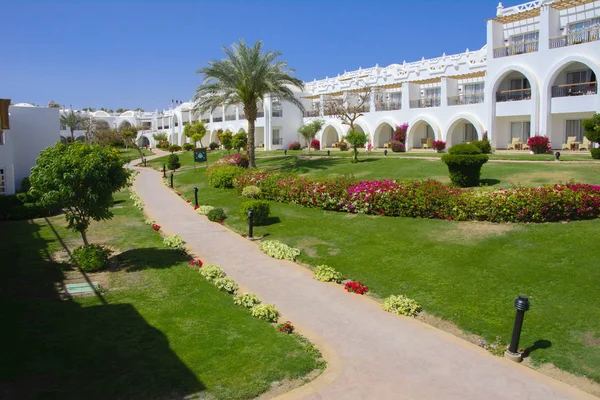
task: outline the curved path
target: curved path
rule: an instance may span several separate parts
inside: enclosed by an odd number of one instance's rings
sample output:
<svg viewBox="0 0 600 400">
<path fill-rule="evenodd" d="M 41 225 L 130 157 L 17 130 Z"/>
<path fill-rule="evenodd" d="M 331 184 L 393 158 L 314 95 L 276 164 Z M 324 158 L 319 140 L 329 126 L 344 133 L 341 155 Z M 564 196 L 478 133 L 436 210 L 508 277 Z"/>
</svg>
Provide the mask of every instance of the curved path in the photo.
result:
<svg viewBox="0 0 600 400">
<path fill-rule="evenodd" d="M 162 184 L 159 173 L 148 168 L 137 168 L 140 172 L 133 188 L 144 200 L 147 213 L 168 232 L 181 235 L 187 243 L 189 249 L 206 263 L 218 264 L 243 287 L 256 294 L 265 302 L 272 303 L 297 326 L 298 330 L 321 349 L 328 363 L 328 368 L 319 378 L 282 396 L 287 399 L 487 399 L 591 399 L 596 398 L 572 387 L 505 359 L 494 357 L 481 348 L 449 334 L 410 318 L 393 315 L 382 311 L 379 304 L 367 297 L 346 293 L 341 286 L 316 281 L 310 271 L 291 262 L 272 259 L 261 252 L 256 244 L 205 218 L 196 214 L 192 207 Z"/>
</svg>

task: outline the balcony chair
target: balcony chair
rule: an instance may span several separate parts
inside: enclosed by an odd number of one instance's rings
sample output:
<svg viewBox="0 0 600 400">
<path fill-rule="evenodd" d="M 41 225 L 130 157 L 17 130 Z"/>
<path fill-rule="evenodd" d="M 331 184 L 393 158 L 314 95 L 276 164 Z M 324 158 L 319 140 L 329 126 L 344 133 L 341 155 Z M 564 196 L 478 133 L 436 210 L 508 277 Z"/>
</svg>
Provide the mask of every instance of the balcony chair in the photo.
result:
<svg viewBox="0 0 600 400">
<path fill-rule="evenodd" d="M 507 150 L 511 149 L 513 150 L 517 150 L 519 146 L 520 142 L 519 143 L 520 138 L 518 137 L 513 137 L 511 142 L 507 145 Z"/>
<path fill-rule="evenodd" d="M 586 137 L 584 136 L 582 143 L 579 146 L 579 150 L 590 150 L 591 146 L 591 144 L 590 140 Z"/>
<path fill-rule="evenodd" d="M 427 138 L 425 142 L 423 144 L 423 149 L 430 149 L 432 148 L 432 144 L 433 140 L 432 138 Z"/>
<path fill-rule="evenodd" d="M 530 146 L 525 142 L 522 142 L 521 145 L 521 150 L 530 150 Z"/>
<path fill-rule="evenodd" d="M 571 150 L 573 145 L 576 143 L 577 137 L 575 136 L 570 136 L 569 138 L 568 136 L 566 143 L 563 143 L 561 149 L 562 150 Z"/>
</svg>

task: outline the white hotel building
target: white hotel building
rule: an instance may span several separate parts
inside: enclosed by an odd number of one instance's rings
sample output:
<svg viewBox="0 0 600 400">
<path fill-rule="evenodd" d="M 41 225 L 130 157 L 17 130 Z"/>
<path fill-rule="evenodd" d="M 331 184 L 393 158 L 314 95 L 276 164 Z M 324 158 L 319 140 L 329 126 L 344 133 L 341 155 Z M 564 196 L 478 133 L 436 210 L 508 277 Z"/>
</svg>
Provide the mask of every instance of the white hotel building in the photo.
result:
<svg viewBox="0 0 600 400">
<path fill-rule="evenodd" d="M 323 148 L 331 147 L 333 143 L 340 141 L 349 128 L 334 117 L 326 115 L 323 105 L 327 98 L 338 98 L 351 103 L 357 91 L 368 86 L 372 91 L 370 102 L 355 124 L 368 135 L 374 148 L 381 148 L 390 141 L 394 127 L 406 122 L 409 126 L 407 145 L 409 149 L 420 148 L 427 137 L 445 141 L 448 146 L 482 137 L 486 131 L 494 149 L 505 149 L 516 136 L 522 142 L 535 135 L 549 136 L 553 148 L 560 149 L 568 136 L 575 136 L 582 142 L 581 120 L 600 112 L 597 78 L 600 74 L 600 1 L 580 0 L 538 0 L 512 7 L 497 6 L 496 17 L 487 21 L 487 45 L 478 50 L 467 50 L 463 53 L 382 67 L 376 66 L 349 72 L 334 77 L 305 83 L 305 91 L 297 94 L 307 110 L 303 114 L 291 104 L 267 97 L 259 107 L 259 117 L 256 122 L 256 145 L 268 149 L 283 149 L 290 143 L 300 139 L 297 131 L 301 124 L 315 118 L 324 119 L 325 125 L 318 137 Z M 220 129 L 236 132 L 247 127 L 242 108 L 233 105 L 220 107 L 211 113 L 195 115 L 189 101 L 160 112 L 139 114 L 136 118 L 136 125 L 146 124 L 150 129 L 141 133 L 153 145 L 152 133 L 165 132 L 173 143 L 182 145 L 185 141 L 183 125 L 198 119 L 208 123 L 209 142 L 218 142 L 217 133 Z M 140 143 L 147 141 L 140 136 Z"/>
<path fill-rule="evenodd" d="M 528 137 L 536 135 L 549 136 L 553 149 L 560 149 L 568 137 L 574 136 L 582 143 L 581 120 L 600 112 L 597 78 L 600 74 L 600 1 L 584 0 L 538 0 L 511 7 L 498 5 L 495 18 L 487 20 L 487 44 L 479 50 L 467 50 L 463 53 L 382 67 L 376 66 L 349 72 L 334 77 L 305 83 L 305 90 L 297 94 L 305 107 L 304 114 L 292 104 L 269 97 L 259 107 L 259 117 L 256 122 L 256 146 L 268 150 L 286 148 L 289 143 L 301 140 L 297 131 L 302 124 L 316 118 L 323 119 L 325 124 L 318 137 L 324 149 L 341 140 L 349 128 L 334 117 L 326 115 L 323 105 L 326 99 L 334 98 L 351 103 L 359 90 L 370 87 L 372 95 L 355 125 L 367 134 L 374 148 L 382 148 L 391 140 L 393 128 L 408 122 L 407 146 L 409 150 L 421 148 L 428 138 L 445 141 L 448 146 L 482 137 L 486 131 L 494 149 L 506 149 L 514 137 L 525 143 Z M 191 102 L 172 103 L 169 110 L 150 112 L 128 111 L 118 115 L 100 111 L 86 114 L 91 118 L 107 121 L 110 127 L 117 128 L 125 121 L 140 128 L 138 144 L 154 146 L 153 133 L 167 133 L 171 143 L 182 145 L 186 140 L 183 131 L 186 124 L 198 120 L 207 122 L 208 138 L 203 142 L 218 142 L 218 130 L 248 131 L 241 106 L 230 105 L 199 115 L 193 111 Z M 0 192 L 11 193 L 18 188 L 19 179 L 29 173 L 16 163 L 17 134 L 9 130 L 3 133 L 0 142 Z M 48 124 L 47 135 L 55 141 L 57 120 Z M 71 136 L 66 127 L 60 127 L 60 135 L 65 138 Z M 16 105 L 12 107 L 15 121 L 18 113 Z"/>
</svg>

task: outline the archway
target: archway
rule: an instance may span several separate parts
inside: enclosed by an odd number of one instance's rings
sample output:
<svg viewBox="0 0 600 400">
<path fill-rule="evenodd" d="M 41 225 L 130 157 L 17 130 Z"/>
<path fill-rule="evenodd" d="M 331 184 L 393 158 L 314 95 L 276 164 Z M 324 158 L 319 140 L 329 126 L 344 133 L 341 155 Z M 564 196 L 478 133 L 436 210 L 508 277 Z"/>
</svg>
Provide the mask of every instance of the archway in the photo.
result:
<svg viewBox="0 0 600 400">
<path fill-rule="evenodd" d="M 379 148 L 383 148 L 389 143 L 393 140 L 394 131 L 396 125 L 388 121 L 381 121 L 373 133 L 373 146 L 375 149 Z"/>
<path fill-rule="evenodd" d="M 150 141 L 146 136 L 142 135 L 137 141 L 137 143 L 139 147 L 143 147 L 150 146 Z"/>
<path fill-rule="evenodd" d="M 436 140 L 438 136 L 436 129 L 431 123 L 423 119 L 421 119 L 411 124 L 407 133 L 407 143 L 410 148 L 414 148 L 421 149 L 428 146 L 425 145 Z"/>
<path fill-rule="evenodd" d="M 464 118 L 460 118 L 451 124 L 446 134 L 446 145 L 448 148 L 456 144 L 463 143 L 469 143 L 479 139 L 480 135 L 476 126 L 470 121 Z"/>
<path fill-rule="evenodd" d="M 333 147 L 333 144 L 340 141 L 342 136 L 340 132 L 332 125 L 327 125 L 323 130 L 321 136 L 321 148 L 328 148 Z"/>
<path fill-rule="evenodd" d="M 118 129 L 119 131 L 123 131 L 124 129 L 131 128 L 132 126 L 132 124 L 128 121 L 125 120 L 120 123 Z"/>
</svg>

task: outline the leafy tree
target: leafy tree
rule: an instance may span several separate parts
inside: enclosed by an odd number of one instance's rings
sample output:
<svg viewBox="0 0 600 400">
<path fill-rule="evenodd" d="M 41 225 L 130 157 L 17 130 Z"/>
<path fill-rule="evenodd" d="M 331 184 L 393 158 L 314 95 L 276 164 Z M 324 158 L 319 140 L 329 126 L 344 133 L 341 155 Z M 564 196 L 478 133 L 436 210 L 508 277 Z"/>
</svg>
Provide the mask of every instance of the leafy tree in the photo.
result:
<svg viewBox="0 0 600 400">
<path fill-rule="evenodd" d="M 60 108 L 60 105 L 55 102 L 53 101 L 55 100 L 51 100 L 48 104 L 48 108 Z"/>
<path fill-rule="evenodd" d="M 68 227 L 80 233 L 84 244 L 88 244 L 86 232 L 92 220 L 98 221 L 110 219 L 113 215 L 110 209 L 112 202 L 112 194 L 126 186 L 129 173 L 124 167 L 123 162 L 117 150 L 113 148 L 90 145 L 78 142 L 67 145 L 60 143 L 43 151 L 32 169 L 30 178 L 31 186 L 30 193 L 38 199 L 40 205 L 47 207 L 61 206 L 64 210 Z"/>
<path fill-rule="evenodd" d="M 168 137 L 166 133 L 157 133 L 152 135 L 156 142 L 167 141 L 168 139 Z"/>
<path fill-rule="evenodd" d="M 316 135 L 321 129 L 324 124 L 324 120 L 315 120 L 302 125 L 299 129 L 298 132 L 303 136 L 306 141 L 309 153 L 310 151 L 310 142 L 314 139 Z"/>
<path fill-rule="evenodd" d="M 326 98 L 323 105 L 325 114 L 335 117 L 341 120 L 341 123 L 349 126 L 351 130 L 356 130 L 354 125 L 357 119 L 362 116 L 365 111 L 367 111 L 372 90 L 369 86 L 361 88 L 360 91 L 352 93 L 346 95 L 348 96 L 343 98 L 337 97 L 330 97 Z"/>
<path fill-rule="evenodd" d="M 584 119 L 581 124 L 584 129 L 584 133 L 586 138 L 592 142 L 600 144 L 600 114 L 596 113 L 593 117 L 588 119 Z"/>
<path fill-rule="evenodd" d="M 81 110 L 89 112 L 93 112 L 97 109 L 90 107 L 86 107 Z"/>
<path fill-rule="evenodd" d="M 178 155 L 174 154 L 170 154 L 167 161 L 167 167 L 171 170 L 175 171 L 177 169 L 181 167 L 180 161 Z"/>
<path fill-rule="evenodd" d="M 228 130 L 225 131 L 220 133 L 219 132 L 218 137 L 222 146 L 228 151 L 228 155 L 233 146 L 232 145 L 233 136 L 232 134 L 233 133 Z"/>
<path fill-rule="evenodd" d="M 204 123 L 201 121 L 196 121 L 191 124 L 187 124 L 184 129 L 184 135 L 189 138 L 196 145 L 199 141 L 202 148 L 202 140 L 206 134 L 206 129 Z"/>
<path fill-rule="evenodd" d="M 73 142 L 75 141 L 74 134 L 74 130 L 79 129 L 81 124 L 84 123 L 85 119 L 80 113 L 71 109 L 65 113 L 60 116 L 60 123 L 65 126 L 69 127 L 71 135 L 71 141 Z"/>
<path fill-rule="evenodd" d="M 352 145 L 353 151 L 353 155 L 352 162 L 354 163 L 358 162 L 358 148 L 365 145 L 369 139 L 365 133 L 356 131 L 352 129 L 350 129 L 344 138 Z"/>
<path fill-rule="evenodd" d="M 248 144 L 248 136 L 245 131 L 241 131 L 232 136 L 231 145 L 231 147 L 235 149 L 240 153 L 240 149 L 245 148 Z"/>
<path fill-rule="evenodd" d="M 118 108 L 116 111 L 117 114 L 121 114 L 129 110 L 122 108 Z"/>
<path fill-rule="evenodd" d="M 137 111 L 144 112 L 144 109 L 137 107 L 139 108 L 137 108 L 133 111 Z"/>
<path fill-rule="evenodd" d="M 143 153 L 141 149 L 137 144 L 136 140 L 138 135 L 138 131 L 137 127 L 129 125 L 131 126 L 125 128 L 120 132 L 126 145 L 126 150 L 130 146 L 135 149 L 139 152 L 141 158 L 143 159 Z"/>
<path fill-rule="evenodd" d="M 263 52 L 263 44 L 259 40 L 250 48 L 243 40 L 239 40 L 237 44 L 233 44 L 231 48 L 223 47 L 223 51 L 228 58 L 210 62 L 208 66 L 198 70 L 197 73 L 205 75 L 203 82 L 197 89 L 194 97 L 195 108 L 201 112 L 212 110 L 223 105 L 243 104 L 244 114 L 248 122 L 248 153 L 250 160 L 250 167 L 255 168 L 255 123 L 258 111 L 258 103 L 263 101 L 266 95 L 276 96 L 280 101 L 287 101 L 297 106 L 301 110 L 305 109 L 293 92 L 292 87 L 303 89 L 302 81 L 292 76 L 294 71 L 288 68 L 286 61 L 275 61 L 282 53 L 275 51 L 269 51 Z"/>
</svg>

